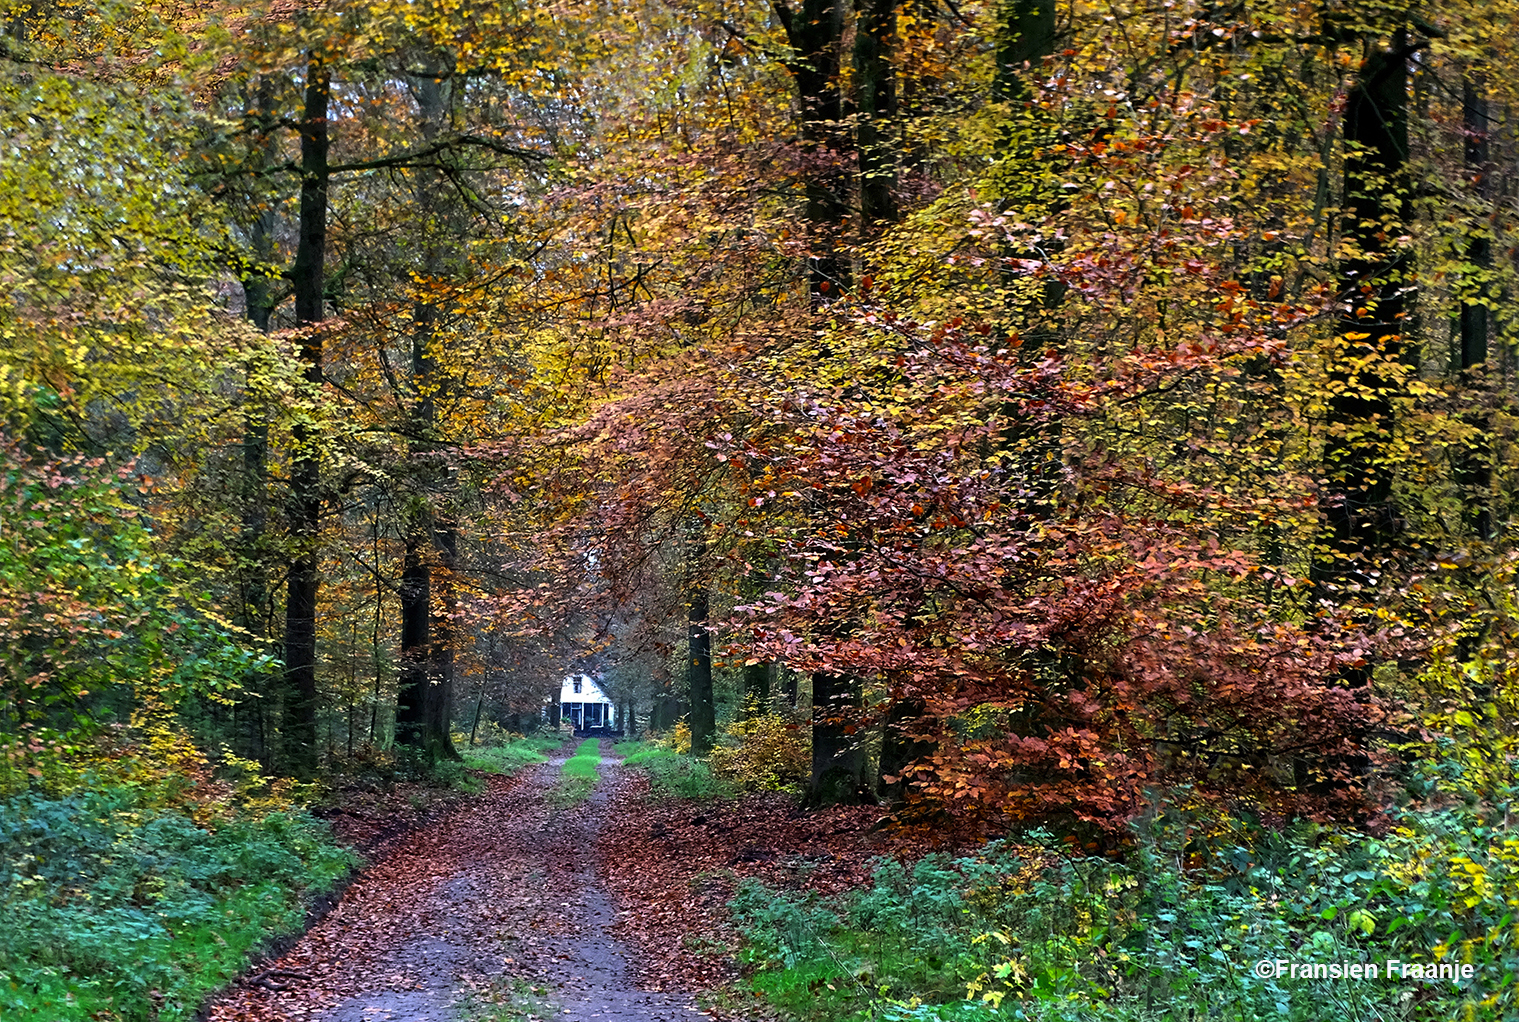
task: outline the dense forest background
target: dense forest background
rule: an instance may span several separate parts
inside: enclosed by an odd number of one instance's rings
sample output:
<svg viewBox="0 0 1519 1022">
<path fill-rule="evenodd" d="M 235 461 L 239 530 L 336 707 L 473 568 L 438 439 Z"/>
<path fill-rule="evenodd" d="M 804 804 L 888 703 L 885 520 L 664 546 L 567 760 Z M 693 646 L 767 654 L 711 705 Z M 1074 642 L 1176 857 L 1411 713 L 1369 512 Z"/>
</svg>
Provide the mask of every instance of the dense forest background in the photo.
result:
<svg viewBox="0 0 1519 1022">
<path fill-rule="evenodd" d="M 639 728 L 684 726 L 699 755 L 760 717 L 804 745 L 800 783 L 812 805 L 882 799 L 904 825 L 984 835 L 1048 825 L 1096 850 L 1121 850 L 1164 790 L 1196 812 L 1387 830 L 1396 806 L 1504 808 L 1514 768 L 1519 662 L 1515 318 L 1519 145 L 1512 8 L 1500 3 L 884 0 L 206 3 L 0 3 L 0 730 L 5 793 L 61 784 L 124 749 L 177 749 L 201 768 L 311 779 L 379 756 L 445 763 L 482 720 L 516 732 L 556 720 L 560 678 L 592 671 Z"/>
</svg>

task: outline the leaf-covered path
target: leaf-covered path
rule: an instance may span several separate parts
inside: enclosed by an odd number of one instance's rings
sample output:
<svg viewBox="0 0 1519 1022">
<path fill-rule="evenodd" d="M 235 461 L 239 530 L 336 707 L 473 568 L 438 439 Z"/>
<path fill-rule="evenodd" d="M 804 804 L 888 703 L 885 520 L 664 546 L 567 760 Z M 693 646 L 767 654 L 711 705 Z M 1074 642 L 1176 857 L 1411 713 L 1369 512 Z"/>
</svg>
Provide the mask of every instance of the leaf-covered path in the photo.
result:
<svg viewBox="0 0 1519 1022">
<path fill-rule="evenodd" d="M 613 759 L 603 761 L 603 778 L 588 803 L 566 809 L 555 808 L 549 799 L 562 757 L 510 778 L 493 777 L 484 796 L 399 842 L 356 879 L 335 909 L 280 958 L 265 964 L 218 1000 L 209 1013 L 209 1022 L 454 1022 L 489 991 L 541 989 L 543 995 L 528 994 L 524 1012 L 571 1022 L 673 1022 L 699 1015 L 686 996 L 638 990 L 626 949 L 608 933 L 615 914 L 595 861 L 596 838 L 622 773 Z"/>
</svg>

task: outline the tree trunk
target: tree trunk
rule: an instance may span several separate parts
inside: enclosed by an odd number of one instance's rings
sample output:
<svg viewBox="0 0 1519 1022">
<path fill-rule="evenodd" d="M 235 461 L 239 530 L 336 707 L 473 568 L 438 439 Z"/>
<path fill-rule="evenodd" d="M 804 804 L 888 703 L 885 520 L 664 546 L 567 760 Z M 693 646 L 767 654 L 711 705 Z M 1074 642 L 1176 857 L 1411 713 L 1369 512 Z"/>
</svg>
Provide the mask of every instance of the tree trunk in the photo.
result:
<svg viewBox="0 0 1519 1022">
<path fill-rule="evenodd" d="M 374 672 L 368 741 L 371 745 L 375 745 L 382 691 L 382 672 L 380 650 L 380 639 L 383 616 L 384 589 L 379 575 L 380 555 L 379 532 L 380 524 L 378 507 L 373 522 L 373 563 L 375 567 L 375 609 L 371 633 L 371 654 Z"/>
<path fill-rule="evenodd" d="M 901 804 L 905 799 L 907 785 L 902 773 L 904 769 L 921 758 L 931 754 L 935 748 L 933 744 L 913 737 L 909 734 L 910 722 L 921 718 L 925 710 L 922 700 L 914 697 L 897 697 L 892 703 L 884 723 L 879 767 L 880 785 L 878 790 L 884 800 L 892 804 Z"/>
<path fill-rule="evenodd" d="M 746 715 L 768 713 L 770 708 L 770 678 L 771 664 L 766 662 L 758 662 L 745 665 L 743 673 L 743 686 L 742 713 Z"/>
<path fill-rule="evenodd" d="M 897 111 L 897 92 L 889 45 L 896 30 L 896 0 L 860 0 L 859 15 L 855 26 L 854 59 L 858 121 L 856 139 L 859 158 L 860 185 L 861 241 L 866 243 L 879 235 L 884 226 L 898 219 L 895 195 L 897 153 L 892 133 Z"/>
<path fill-rule="evenodd" d="M 1344 130 L 1348 152 L 1345 165 L 1346 239 L 1360 250 L 1340 268 L 1349 305 L 1335 342 L 1330 375 L 1334 390 L 1328 404 L 1327 485 L 1320 500 L 1328 531 L 1314 574 L 1321 588 L 1337 590 L 1348 584 L 1370 584 L 1370 570 L 1389 548 L 1398 524 L 1392 497 L 1393 472 L 1388 457 L 1393 438 L 1394 392 L 1400 383 L 1389 371 L 1410 356 L 1403 330 L 1413 253 L 1394 242 L 1408 221 L 1406 70 L 1408 53 L 1400 31 L 1391 50 L 1376 47 L 1365 60 L 1345 105 Z"/>
<path fill-rule="evenodd" d="M 1492 247 L 1487 226 L 1473 233 L 1467 247 L 1467 263 L 1475 269 L 1463 283 L 1459 322 L 1460 346 L 1457 359 L 1463 392 L 1471 394 L 1477 389 L 1479 373 L 1474 372 L 1488 360 L 1489 314 L 1483 300 L 1491 279 Z M 1466 417 L 1474 435 L 1458 458 L 1455 475 L 1465 510 L 1466 524 L 1473 534 L 1484 540 L 1494 538 L 1490 505 L 1491 449 L 1487 417 L 1479 412 Z M 1483 78 L 1470 71 L 1463 80 L 1463 127 L 1465 138 L 1465 168 L 1489 217 L 1489 118 Z"/>
<path fill-rule="evenodd" d="M 316 625 L 321 498 L 319 458 L 313 429 L 300 419 L 295 426 L 288 519 L 299 550 L 289 572 L 284 651 L 287 684 L 291 693 L 285 730 L 290 762 L 296 773 L 309 774 L 315 769 L 317 745 Z M 315 393 L 322 383 L 322 338 L 317 325 L 322 321 L 328 185 L 328 135 L 329 71 L 319 58 L 308 63 L 304 108 L 300 129 L 302 178 L 297 252 L 292 274 L 297 324 L 303 328 L 300 344 L 305 378 Z"/>
<path fill-rule="evenodd" d="M 858 714 L 861 703 L 861 685 L 857 679 L 832 673 L 816 673 L 812 675 L 813 691 L 812 763 L 807 803 L 813 807 L 858 803 L 866 793 L 864 750 L 857 734 Z"/>
<path fill-rule="evenodd" d="M 1005 4 L 997 38 L 997 67 L 993 92 L 999 100 L 1015 103 L 1026 103 L 1032 96 L 1024 77 L 1026 64 L 1030 71 L 1039 67 L 1043 58 L 1051 54 L 1054 48 L 1056 25 L 1055 0 L 1012 0 Z"/>
<path fill-rule="evenodd" d="M 1325 477 L 1319 503 L 1326 527 L 1310 575 L 1321 600 L 1354 601 L 1353 589 L 1375 586 L 1378 565 L 1391 549 L 1400 524 L 1393 500 L 1394 395 L 1402 386 L 1400 364 L 1417 364 L 1404 332 L 1413 278 L 1413 252 L 1399 242 L 1411 213 L 1407 175 L 1407 59 L 1412 52 L 1401 29 L 1393 34 L 1392 49 L 1371 48 L 1347 97 L 1343 125 L 1347 151 L 1344 170 L 1345 240 L 1356 252 L 1339 267 L 1347 304 L 1330 355 Z M 1369 758 L 1355 753 L 1328 763 L 1295 760 L 1296 783 L 1313 791 L 1332 792 L 1368 770 Z M 1331 681 L 1369 695 L 1372 676 L 1370 665 L 1345 668 Z"/>
<path fill-rule="evenodd" d="M 401 683 L 398 694 L 396 740 L 400 744 L 419 750 L 428 763 L 461 759 L 451 740 L 453 651 L 450 625 L 446 618 L 435 622 L 432 616 L 433 568 L 424 555 L 424 547 L 436 545 L 445 570 L 451 564 L 453 536 L 451 529 L 440 530 L 435 544 L 427 544 L 425 529 L 415 529 L 407 541 L 401 593 L 402 617 Z M 446 574 L 439 581 L 445 607 L 453 602 L 451 586 Z"/>
<path fill-rule="evenodd" d="M 788 669 L 783 666 L 777 668 L 782 671 L 781 682 L 782 695 L 790 712 L 795 713 L 798 707 L 799 695 L 799 676 L 796 671 Z"/>
<path fill-rule="evenodd" d="M 273 630 L 271 599 L 264 546 L 267 523 L 268 489 L 268 409 L 265 396 L 256 392 L 252 371 L 244 387 L 244 423 L 243 460 L 240 482 L 241 514 L 239 600 L 235 623 L 255 636 L 270 637 Z M 270 333 L 273 307 L 270 280 L 254 266 L 248 266 L 241 277 L 247 317 L 262 334 Z M 271 209 L 258 214 L 249 224 L 250 248 L 258 263 L 268 265 L 273 259 L 275 216 Z M 235 705 L 232 720 L 232 745 L 243 755 L 257 755 L 266 771 L 275 769 L 254 732 L 242 741 L 238 726 L 239 720 Z M 249 117 L 270 117 L 273 100 L 269 78 L 263 77 L 247 104 Z M 265 697 L 268 681 L 261 671 L 244 678 L 244 690 L 254 699 Z M 271 163 L 276 152 L 272 140 L 266 136 L 259 158 L 261 164 Z"/>
<path fill-rule="evenodd" d="M 412 654 L 421 662 L 411 683 L 409 715 L 403 739 L 398 708 L 398 740 L 423 751 L 428 762 L 460 758 L 450 736 L 453 688 L 452 583 L 457 537 L 452 521 L 429 527 L 427 511 L 414 514 L 408 530 L 408 570 L 417 573 L 414 583 L 427 602 L 403 600 L 403 652 L 408 649 L 404 636 L 410 634 L 417 645 Z M 432 351 L 438 314 L 435 306 L 424 298 L 413 303 L 412 371 L 415 402 L 411 413 L 410 438 L 412 482 L 432 500 L 446 499 L 436 491 L 447 487 L 447 468 L 437 453 L 436 396 L 441 384 L 440 370 Z M 442 81 L 424 75 L 414 85 L 424 139 L 431 143 L 446 112 L 447 100 Z M 428 223 L 436 206 L 437 170 L 423 170 L 418 202 L 420 221 Z M 431 616 L 432 572 L 435 563 L 440 574 L 436 584 L 445 604 L 445 615 L 435 621 Z M 429 240 L 425 266 L 430 277 L 438 273 L 442 263 L 440 241 Z M 424 559 L 419 552 L 428 536 L 438 556 Z"/>
<path fill-rule="evenodd" d="M 651 729 L 662 732 L 666 732 L 673 728 L 683 714 L 683 704 L 677 696 L 669 694 L 663 694 L 656 697 L 650 725 Z"/>
<path fill-rule="evenodd" d="M 457 600 L 453 577 L 457 553 L 457 534 L 451 522 L 435 533 L 435 543 L 439 556 L 434 588 L 438 591 L 444 612 L 443 616 L 432 623 L 429 652 L 430 667 L 426 719 L 426 738 L 430 758 L 436 761 L 444 759 L 458 760 L 462 758 L 453 745 L 451 735 L 454 698 L 455 632 L 453 616 L 457 608 Z"/>
<path fill-rule="evenodd" d="M 715 742 L 715 712 L 711 657 L 711 640 L 708 626 L 709 602 L 704 573 L 705 538 L 699 520 L 688 524 L 687 541 L 686 580 L 688 611 L 688 645 L 687 680 L 691 708 L 690 723 L 693 754 L 702 755 L 710 752 Z"/>
<path fill-rule="evenodd" d="M 395 739 L 398 744 L 425 750 L 426 713 L 429 621 L 431 601 L 430 571 L 423 561 L 420 538 L 413 532 L 406 537 L 400 593 L 401 619 L 401 642 L 396 717 Z"/>
<path fill-rule="evenodd" d="M 476 743 L 476 739 L 481 715 L 486 688 L 486 682 L 483 676 L 481 686 L 477 698 L 477 704 L 475 708 L 472 725 L 469 737 L 469 746 L 474 747 Z"/>
<path fill-rule="evenodd" d="M 848 184 L 844 166 L 843 103 L 839 79 L 844 30 L 844 6 L 836 0 L 805 0 L 796 11 L 784 4 L 775 5 L 793 51 L 788 65 L 797 88 L 804 144 L 821 157 L 824 170 L 807 177 L 805 213 L 811 251 L 810 284 L 814 307 L 820 308 L 848 286 L 847 270 L 837 251 L 847 212 Z M 857 800 L 863 759 L 850 734 L 849 708 L 858 706 L 861 687 L 855 680 L 832 674 L 814 674 L 813 767 L 808 799 L 813 806 Z"/>
<path fill-rule="evenodd" d="M 778 1 L 773 7 L 786 32 L 792 51 L 787 63 L 797 89 L 803 143 L 825 168 L 808 176 L 804 183 L 810 252 L 808 264 L 810 289 L 815 305 L 839 296 L 848 286 L 848 272 L 838 250 L 848 209 L 849 184 L 844 164 L 843 103 L 839 80 L 845 9 L 841 0 L 805 0 L 796 8 Z"/>
</svg>

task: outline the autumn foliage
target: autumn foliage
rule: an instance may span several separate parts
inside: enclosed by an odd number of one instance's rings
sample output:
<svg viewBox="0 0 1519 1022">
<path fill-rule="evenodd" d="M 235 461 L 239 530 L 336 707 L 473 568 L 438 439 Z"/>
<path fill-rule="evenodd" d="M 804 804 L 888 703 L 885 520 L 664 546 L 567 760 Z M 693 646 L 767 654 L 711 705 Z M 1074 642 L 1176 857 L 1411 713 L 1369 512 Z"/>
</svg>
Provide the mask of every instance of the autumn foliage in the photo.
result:
<svg viewBox="0 0 1519 1022">
<path fill-rule="evenodd" d="M 396 5 L 347 0 L 327 5 L 26 11 L 0 57 L 13 150 L 0 182 L 16 232 L 0 246 L 3 412 L 12 437 L 3 626 L 17 648 L 6 674 L 9 737 L 129 714 L 147 687 L 239 755 L 299 774 L 377 761 L 395 741 L 448 761 L 452 734 L 551 720 L 558 676 L 593 668 L 632 717 L 669 729 L 686 709 L 694 743 L 739 773 L 749 744 L 765 745 L 763 783 L 899 805 L 904 822 L 949 821 L 975 832 L 1053 821 L 1120 835 L 1159 789 L 1187 783 L 1205 800 L 1270 816 L 1373 817 L 1411 742 L 1508 718 L 1511 614 L 1509 323 L 1489 314 L 1516 283 L 1500 252 L 1513 226 L 1489 173 L 1510 149 L 1504 13 L 1476 6 L 1431 21 L 1403 10 L 1173 5 L 1133 12 L 1037 3 L 943 9 L 775 3 Z M 788 732 L 717 734 L 756 686 Z M 108 125 L 104 174 L 66 124 Z M 1361 116 L 1379 88 L 1386 123 Z M 806 771 L 789 739 L 812 736 Z"/>
</svg>

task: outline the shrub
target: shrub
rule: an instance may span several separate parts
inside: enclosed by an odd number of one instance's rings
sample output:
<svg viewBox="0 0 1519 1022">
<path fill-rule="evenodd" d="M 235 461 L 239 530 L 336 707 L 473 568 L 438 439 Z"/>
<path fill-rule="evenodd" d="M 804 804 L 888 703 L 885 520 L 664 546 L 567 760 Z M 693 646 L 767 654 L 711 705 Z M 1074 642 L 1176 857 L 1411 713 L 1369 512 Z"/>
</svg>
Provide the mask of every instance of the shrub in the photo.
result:
<svg viewBox="0 0 1519 1022">
<path fill-rule="evenodd" d="M 69 1022 L 91 1018 L 190 1019 L 206 994 L 242 970 L 252 949 L 272 936 L 299 928 L 306 894 L 327 889 L 357 862 L 352 854 L 334 846 L 326 827 L 301 811 L 222 814 L 214 820 L 198 820 L 186 807 L 167 804 L 157 791 L 102 781 L 62 797 L 30 790 L 0 802 L 0 865 L 9 877 L 0 894 L 8 925 L 0 930 L 0 1018 L 44 1022 Z"/>
<path fill-rule="evenodd" d="M 746 788 L 794 791 L 811 775 L 810 730 L 778 713 L 752 714 L 733 721 L 725 727 L 721 742 L 711 753 L 708 760 L 713 772 Z"/>
<path fill-rule="evenodd" d="M 1330 1017 L 1399 1020 L 1519 1017 L 1519 929 L 1512 914 L 1519 903 L 1519 839 L 1509 835 L 1510 789 L 1502 788 L 1435 808 L 1403 811 L 1384 838 L 1303 822 L 1281 832 L 1195 809 L 1186 791 L 1163 804 L 1139 827 L 1127 861 L 1069 855 L 1065 843 L 1036 832 L 1022 848 L 993 844 L 974 857 L 928 856 L 909 869 L 892 861 L 878 864 L 871 889 L 830 903 L 754 888 L 745 888 L 731 905 L 747 945 L 753 987 L 793 1014 L 826 1019 L 869 1014 L 895 1019 L 965 1014 L 967 998 L 1005 1017 L 1045 1020 L 1181 1022 L 1202 1018 L 1265 1018 L 1319 1022 Z M 1254 974 L 1254 964 L 1279 960 L 1310 964 L 1444 961 L 1471 964 L 1476 976 L 1463 982 L 1309 980 Z"/>
</svg>

